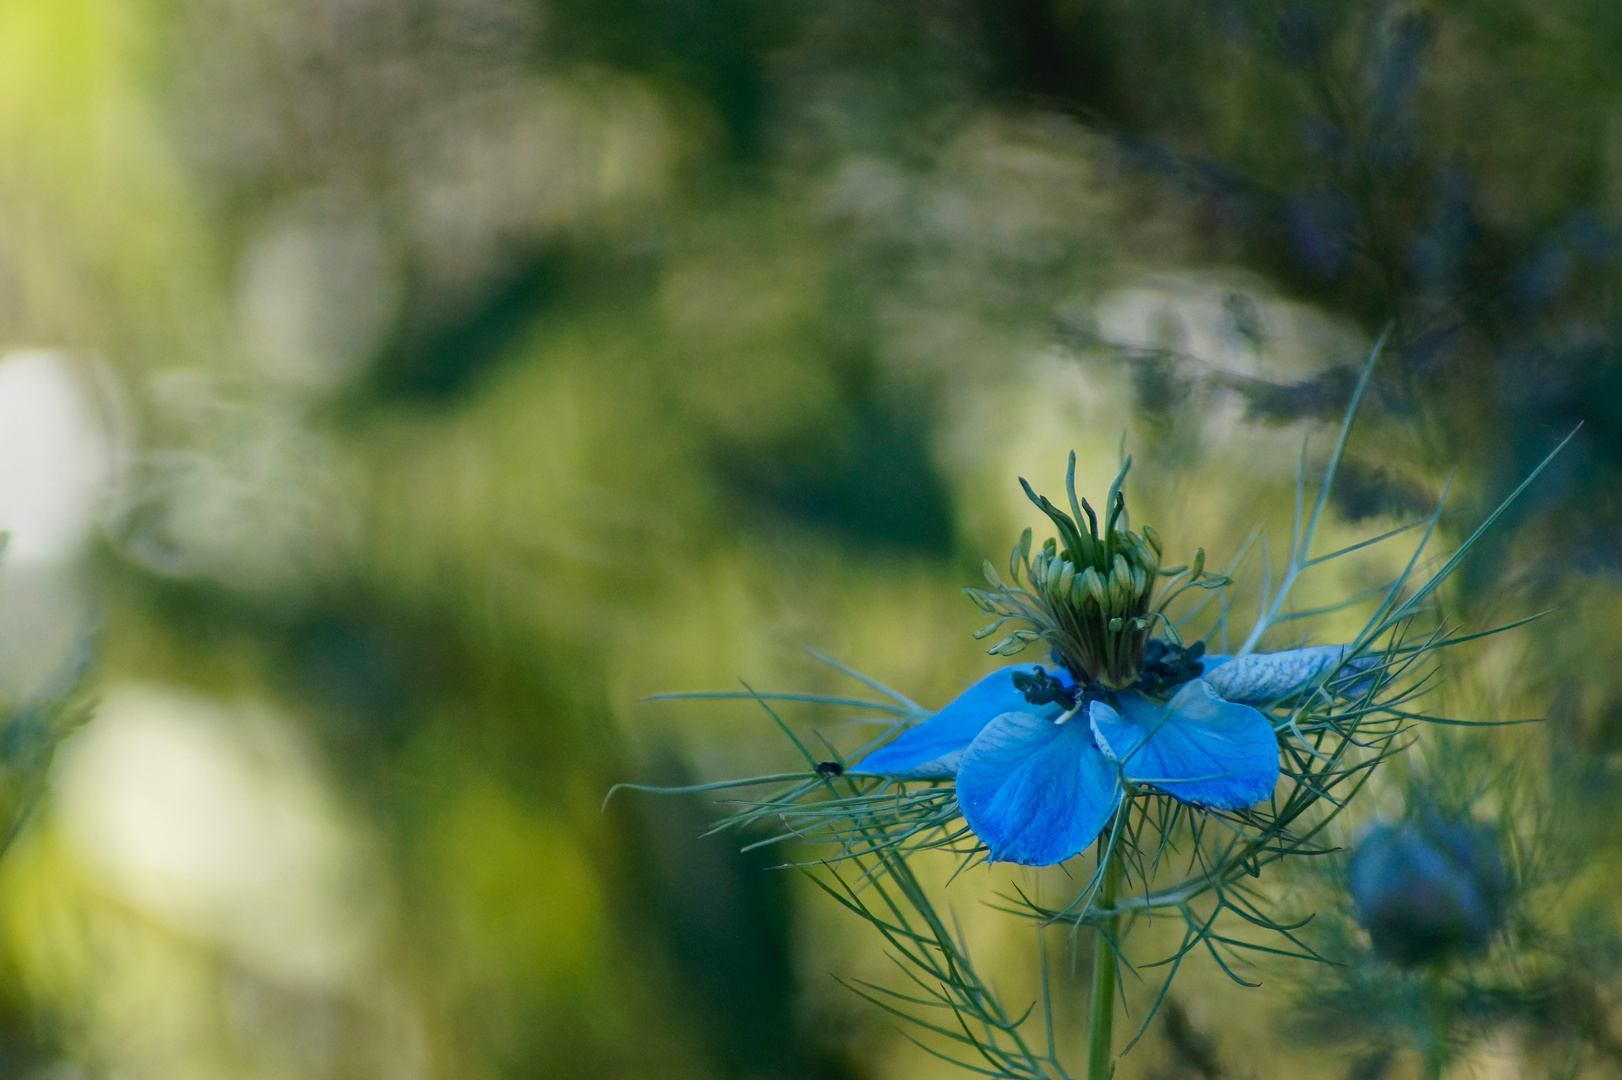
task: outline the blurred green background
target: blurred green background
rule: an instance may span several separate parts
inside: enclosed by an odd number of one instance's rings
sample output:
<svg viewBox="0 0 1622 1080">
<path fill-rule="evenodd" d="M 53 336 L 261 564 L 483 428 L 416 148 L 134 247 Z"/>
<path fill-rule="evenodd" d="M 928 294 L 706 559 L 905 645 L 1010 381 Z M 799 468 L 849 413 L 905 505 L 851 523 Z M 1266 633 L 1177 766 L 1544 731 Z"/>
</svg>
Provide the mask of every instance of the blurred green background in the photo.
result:
<svg viewBox="0 0 1622 1080">
<path fill-rule="evenodd" d="M 1473 628 L 1563 603 L 1559 615 L 1459 657 L 1444 703 L 1468 719 L 1551 718 L 1502 738 L 1515 753 L 1583 760 L 1584 869 L 1565 901 L 1609 926 L 1622 816 L 1611 769 L 1622 749 L 1622 674 L 1614 660 L 1622 550 L 1622 9 L 1609 0 L 890 0 L 0 0 L 0 524 L 13 531 L 0 576 L 0 690 L 30 702 L 90 651 L 95 719 L 62 744 L 47 794 L 0 867 L 0 1075 L 35 1079 L 688 1077 L 856 1080 L 946 1075 L 831 976 L 884 976 L 878 942 L 768 852 L 701 835 L 715 811 L 701 799 L 602 798 L 614 781 L 686 782 L 790 766 L 791 751 L 757 709 L 640 700 L 655 691 L 738 686 L 850 692 L 809 645 L 935 706 L 994 663 L 969 636 L 980 620 L 959 591 L 1033 519 L 1014 477 L 1053 490 L 1074 447 L 1084 490 L 1102 491 L 1126 433 L 1135 513 L 1184 555 L 1203 544 L 1219 565 L 1258 523 L 1283 548 L 1301 439 L 1320 465 L 1366 350 L 1393 324 L 1336 501 L 1332 544 L 1428 511 L 1450 477 L 1456 537 L 1580 420 L 1579 437 L 1468 566 L 1447 613 Z M 1289 1026 L 1288 977 L 1230 990 L 1213 970 L 1192 970 L 1122 1077 L 1346 1076 L 1348 1057 Z M 953 905 L 989 951 L 1017 969 L 1028 946 L 982 907 L 983 872 Z M 1468 1075 L 1536 1075 L 1537 1040 L 1508 1030 Z M 1606 953 L 1589 955 L 1596 1023 L 1622 1027 Z M 788 717 L 849 750 L 872 731 L 809 708 Z M 1309 588 L 1306 602 L 1363 588 L 1379 559 Z"/>
</svg>

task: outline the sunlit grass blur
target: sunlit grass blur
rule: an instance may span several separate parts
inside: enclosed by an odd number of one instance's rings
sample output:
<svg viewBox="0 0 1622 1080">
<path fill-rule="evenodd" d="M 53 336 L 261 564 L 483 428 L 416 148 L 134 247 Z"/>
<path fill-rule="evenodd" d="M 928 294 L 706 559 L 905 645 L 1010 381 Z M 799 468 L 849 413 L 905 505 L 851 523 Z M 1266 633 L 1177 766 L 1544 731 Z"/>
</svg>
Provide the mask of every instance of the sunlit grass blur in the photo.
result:
<svg viewBox="0 0 1622 1080">
<path fill-rule="evenodd" d="M 1622 674 L 1616 667 L 1622 400 L 1615 302 L 1622 242 L 1621 23 L 1603 0 L 1382 2 L 796 4 L 739 0 L 0 0 L 0 529 L 0 695 L 23 711 L 87 673 L 65 708 L 94 710 L 60 745 L 41 801 L 0 863 L 0 1075 L 36 1078 L 936 1077 L 944 1070 L 832 978 L 887 978 L 881 944 L 769 850 L 740 855 L 704 800 L 602 799 L 614 782 L 684 783 L 794 767 L 789 747 L 758 707 L 643 700 L 662 691 L 739 687 L 854 692 L 809 646 L 936 707 L 996 663 L 970 635 L 981 620 L 961 592 L 1037 518 L 1015 478 L 1056 491 L 1073 448 L 1079 488 L 1102 492 L 1129 448 L 1134 519 L 1155 525 L 1172 560 L 1285 550 L 1299 465 L 1315 475 L 1371 342 L 1393 326 L 1319 543 L 1331 550 L 1427 514 L 1447 487 L 1456 540 L 1579 420 L 1583 432 L 1441 598 L 1448 619 L 1474 630 L 1558 606 L 1546 620 L 1450 654 L 1434 713 L 1544 723 L 1464 733 L 1556 814 L 1561 892 L 1536 913 L 1564 999 L 1482 1024 L 1458 1075 L 1609 1075 L 1619 1062 L 1616 754 L 1622 750 Z M 1120 1077 L 1417 1075 L 1413 1054 L 1292 1022 L 1319 970 L 1281 959 L 1245 991 L 1195 961 Z M 1032 976 L 1029 932 L 984 904 L 1021 871 L 966 872 L 944 894 L 1011 994 Z M 1401 542 L 1337 562 L 1299 588 L 1302 609 L 1361 593 L 1401 568 Z M 1347 844 L 1453 758 L 1421 730 L 1418 749 L 1335 837 Z M 805 705 L 785 717 L 848 751 L 874 730 Z M 1266 887 L 1341 903 L 1332 869 Z M 1363 624 L 1358 607 L 1309 623 L 1312 643 L 1339 641 Z M 1055 990 L 1079 1032 L 1087 996 L 1081 975 Z"/>
</svg>

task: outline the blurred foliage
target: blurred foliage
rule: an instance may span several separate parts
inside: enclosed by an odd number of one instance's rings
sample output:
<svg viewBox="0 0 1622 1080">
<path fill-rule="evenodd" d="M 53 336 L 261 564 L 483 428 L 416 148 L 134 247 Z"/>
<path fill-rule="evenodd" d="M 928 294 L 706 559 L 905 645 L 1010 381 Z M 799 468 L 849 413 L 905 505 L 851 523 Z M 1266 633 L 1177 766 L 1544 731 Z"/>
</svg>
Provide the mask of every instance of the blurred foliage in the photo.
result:
<svg viewBox="0 0 1622 1080">
<path fill-rule="evenodd" d="M 1372 889 L 1370 847 L 1396 834 L 1380 827 L 1370 831 L 1349 860 L 1329 860 L 1299 880 L 1296 902 L 1319 912 L 1312 939 L 1335 964 L 1301 980 L 1289 1026 L 1296 1038 L 1337 1048 L 1353 1060 L 1347 1074 L 1371 1078 L 1400 1074 L 1405 1056 L 1424 1065 L 1425 1075 L 1485 1065 L 1517 1044 L 1526 1071 L 1557 1075 L 1610 1074 L 1622 1059 L 1608 1003 L 1622 942 L 1608 903 L 1584 892 L 1595 827 L 1600 819 L 1584 792 L 1584 776 L 1607 770 L 1573 757 L 1545 730 L 1517 739 L 1519 753 L 1507 753 L 1501 744 L 1456 733 L 1440 736 L 1404 762 L 1406 776 L 1388 792 L 1421 829 L 1452 829 L 1451 843 L 1471 845 L 1461 865 L 1491 906 L 1492 932 L 1455 951 L 1436 951 L 1437 938 L 1391 941 Z M 1457 911 L 1444 913 L 1445 901 L 1416 919 L 1409 931 L 1434 932 Z M 1409 868 L 1406 895 L 1421 904 L 1440 899 Z M 1347 903 L 1342 877 L 1350 878 L 1353 903 Z"/>
<path fill-rule="evenodd" d="M 1428 508 L 1449 476 L 1463 506 L 1488 507 L 1579 420 L 1585 428 L 1446 601 L 1471 626 L 1565 602 L 1558 615 L 1457 658 L 1475 677 L 1449 712 L 1486 720 L 1549 715 L 1549 753 L 1589 759 L 1586 860 L 1558 917 L 1609 919 L 1619 809 L 1604 777 L 1622 741 L 1622 673 L 1611 660 L 1622 520 L 1622 377 L 1616 305 L 1622 190 L 1621 20 L 1607 0 L 1406 2 L 1285 0 L 929 0 L 420 0 L 0 0 L 0 343 L 61 351 L 119 447 L 96 538 L 57 557 L 95 609 L 99 717 L 68 742 L 52 797 L 0 868 L 0 1070 L 49 1077 L 911 1076 L 932 1066 L 824 976 L 883 963 L 800 882 L 701 834 L 708 807 L 599 802 L 611 782 L 773 771 L 778 742 L 751 712 L 637 704 L 654 691 L 750 683 L 836 688 L 798 648 L 813 644 L 934 705 L 984 667 L 959 588 L 1030 519 L 1013 477 L 1044 485 L 1072 446 L 1088 487 L 1103 487 L 1123 428 L 1140 461 L 1134 494 L 1174 547 L 1231 553 L 1259 520 L 1281 536 L 1300 439 L 1342 408 L 1371 337 L 1396 325 L 1336 507 L 1344 526 Z M 1282 997 L 1228 993 L 1194 973 L 1135 1070 L 1339 1076 L 1345 1063 L 1272 1027 Z M 52 593 L 0 581 L 6 649 L 36 637 Z M 1593 1007 L 1610 1017 L 1619 987 L 1601 964 Z M 972 935 L 980 928 L 975 879 L 956 908 Z"/>
</svg>

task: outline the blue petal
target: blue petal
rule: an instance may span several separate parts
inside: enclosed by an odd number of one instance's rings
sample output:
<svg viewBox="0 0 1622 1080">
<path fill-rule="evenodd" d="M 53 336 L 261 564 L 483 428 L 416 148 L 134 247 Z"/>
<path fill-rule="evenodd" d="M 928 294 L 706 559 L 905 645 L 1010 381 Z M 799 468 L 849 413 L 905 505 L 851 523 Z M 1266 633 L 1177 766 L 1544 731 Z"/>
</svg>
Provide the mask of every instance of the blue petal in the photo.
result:
<svg viewBox="0 0 1622 1080">
<path fill-rule="evenodd" d="M 1121 763 L 1122 774 L 1134 782 L 1148 783 L 1181 799 L 1220 809 L 1237 809 L 1262 800 L 1272 792 L 1279 774 L 1277 742 L 1270 722 L 1255 708 L 1221 699 L 1202 678 L 1185 684 L 1170 702 L 1162 706 L 1130 690 L 1115 694 L 1118 710 L 1101 701 L 1090 705 L 1091 726 L 1102 749 Z"/>
<path fill-rule="evenodd" d="M 1228 701 L 1265 704 L 1282 699 L 1309 688 L 1321 677 L 1339 666 L 1348 648 L 1343 645 L 1327 645 L 1233 657 L 1215 655 L 1206 657 L 1203 679 L 1220 696 Z M 1354 661 L 1351 666 L 1359 666 L 1363 661 Z"/>
<path fill-rule="evenodd" d="M 1038 707 L 1029 704 L 1012 682 L 1014 672 L 1033 672 L 1037 664 L 1030 663 L 1006 666 L 985 676 L 927 720 L 903 732 L 891 742 L 867 755 L 856 768 L 863 772 L 882 773 L 905 779 L 953 777 L 963 752 L 993 717 L 1002 713 L 1022 710 L 1056 717 L 1063 711 L 1054 706 Z"/>
<path fill-rule="evenodd" d="M 1011 712 L 999 715 L 988 724 L 962 756 L 957 778 L 957 797 L 967 824 L 989 848 L 989 860 L 1041 866 L 1060 862 L 1086 848 L 1107 824 L 1121 796 L 1115 769 L 1098 748 L 1087 725 L 1078 720 L 1061 725 L 1029 713 Z"/>
</svg>

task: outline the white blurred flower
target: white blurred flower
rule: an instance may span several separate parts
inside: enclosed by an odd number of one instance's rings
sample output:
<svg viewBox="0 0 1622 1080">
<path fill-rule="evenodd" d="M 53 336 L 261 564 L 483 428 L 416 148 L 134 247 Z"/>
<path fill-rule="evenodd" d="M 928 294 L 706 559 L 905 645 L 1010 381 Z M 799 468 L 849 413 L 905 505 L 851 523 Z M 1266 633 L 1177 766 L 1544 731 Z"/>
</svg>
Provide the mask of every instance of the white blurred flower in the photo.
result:
<svg viewBox="0 0 1622 1080">
<path fill-rule="evenodd" d="M 0 528 L 10 535 L 0 559 L 0 697 L 26 700 L 42 690 L 81 659 L 94 614 L 78 560 L 97 529 L 108 487 L 120 459 L 114 398 L 107 384 L 97 379 L 95 368 L 59 352 L 22 350 L 0 357 Z"/>
<path fill-rule="evenodd" d="M 55 815 L 65 834 L 115 893 L 181 932 L 217 944 L 250 969 L 282 980 L 332 990 L 351 982 L 371 964 L 380 932 L 377 893 L 366 877 L 366 848 L 340 809 L 291 725 L 267 707 L 251 703 L 225 704 L 173 688 L 125 684 L 107 690 L 95 721 L 63 745 L 57 774 Z"/>
<path fill-rule="evenodd" d="M 148 452 L 130 471 L 114 511 L 116 530 L 123 554 L 161 573 L 182 577 L 206 577 L 242 590 L 259 591 L 301 586 L 347 568 L 359 541 L 361 483 L 332 438 L 312 428 L 299 404 L 266 393 L 231 393 L 217 381 L 195 372 L 178 372 L 154 382 L 154 395 L 162 409 L 194 428 L 185 443 Z"/>
<path fill-rule="evenodd" d="M 399 306 L 402 288 L 397 264 L 388 247 L 375 211 L 364 204 L 329 193 L 311 193 L 289 202 L 268 217 L 248 244 L 242 260 L 239 302 L 249 356 L 265 374 L 280 383 L 316 392 L 338 390 L 358 377 L 383 345 Z"/>
<path fill-rule="evenodd" d="M 1244 275 L 1187 272 L 1152 274 L 1102 296 L 1090 309 L 1100 341 L 1130 353 L 1165 352 L 1178 361 L 1191 361 L 1219 372 L 1278 383 L 1299 381 L 1336 364 L 1361 362 L 1368 344 L 1356 329 L 1318 308 L 1280 298 L 1262 282 Z"/>
<path fill-rule="evenodd" d="M 0 528 L 9 532 L 8 560 L 61 560 L 76 554 L 91 535 L 114 465 L 115 450 L 103 400 L 97 400 L 87 370 L 57 351 L 12 352 L 0 358 Z"/>
</svg>

